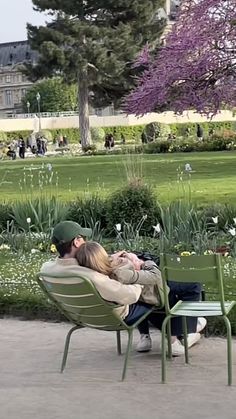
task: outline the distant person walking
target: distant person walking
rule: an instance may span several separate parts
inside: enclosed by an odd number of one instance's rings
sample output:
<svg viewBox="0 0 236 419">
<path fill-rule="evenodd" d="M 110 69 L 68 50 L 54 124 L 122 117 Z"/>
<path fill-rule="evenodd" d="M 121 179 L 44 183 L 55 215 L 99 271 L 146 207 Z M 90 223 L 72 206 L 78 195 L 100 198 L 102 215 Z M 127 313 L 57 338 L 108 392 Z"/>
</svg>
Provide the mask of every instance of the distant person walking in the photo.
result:
<svg viewBox="0 0 236 419">
<path fill-rule="evenodd" d="M 203 132 L 203 128 L 199 125 L 201 124 L 197 124 L 197 137 L 199 141 L 202 141 L 203 139 L 204 134 Z"/>
<path fill-rule="evenodd" d="M 23 159 L 25 158 L 25 154 L 26 148 L 25 142 L 22 136 L 21 138 L 20 136 L 19 141 L 19 157 Z"/>
</svg>

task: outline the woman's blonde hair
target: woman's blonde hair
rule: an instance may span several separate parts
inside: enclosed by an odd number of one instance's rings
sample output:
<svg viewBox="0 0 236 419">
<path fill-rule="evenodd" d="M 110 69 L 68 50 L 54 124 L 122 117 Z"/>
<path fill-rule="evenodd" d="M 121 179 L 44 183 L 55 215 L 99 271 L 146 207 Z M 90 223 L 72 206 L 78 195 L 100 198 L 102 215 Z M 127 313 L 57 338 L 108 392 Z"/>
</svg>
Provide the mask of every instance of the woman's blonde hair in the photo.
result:
<svg viewBox="0 0 236 419">
<path fill-rule="evenodd" d="M 75 256 L 80 266 L 86 267 L 103 274 L 110 276 L 112 272 L 112 268 L 110 258 L 104 248 L 100 244 L 91 241 L 87 241 L 80 246 Z"/>
</svg>

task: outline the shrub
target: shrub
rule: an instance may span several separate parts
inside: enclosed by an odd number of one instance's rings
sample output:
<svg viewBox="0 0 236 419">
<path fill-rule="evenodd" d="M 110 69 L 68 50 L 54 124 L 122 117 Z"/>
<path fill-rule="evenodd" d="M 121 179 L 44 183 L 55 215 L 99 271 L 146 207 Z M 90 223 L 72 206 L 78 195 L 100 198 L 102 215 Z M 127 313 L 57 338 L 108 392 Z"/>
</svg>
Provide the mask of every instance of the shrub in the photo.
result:
<svg viewBox="0 0 236 419">
<path fill-rule="evenodd" d="M 91 128 L 91 134 L 92 140 L 94 143 L 103 142 L 105 139 L 105 132 L 103 128 L 96 127 L 92 127 L 94 128 Z"/>
<path fill-rule="evenodd" d="M 69 144 L 72 143 L 79 143 L 80 139 L 80 133 L 78 128 L 64 128 L 62 129 L 56 129 L 50 130 L 53 139 L 58 137 L 59 135 L 66 136 Z"/>
<path fill-rule="evenodd" d="M 150 144 L 143 145 L 143 149 L 144 153 L 150 154 L 161 153 L 166 153 L 168 152 L 171 145 L 172 144 L 171 141 L 167 140 L 161 140 L 160 138 L 160 140 L 149 143 Z"/>
<path fill-rule="evenodd" d="M 78 197 L 73 201 L 69 203 L 68 214 L 68 219 L 75 221 L 84 226 L 88 227 L 93 228 L 96 222 L 99 222 L 101 229 L 107 229 L 107 218 L 106 220 L 107 207 L 106 200 L 101 198 L 96 194 L 81 198 L 83 197 Z"/>
<path fill-rule="evenodd" d="M 155 225 L 159 212 L 155 196 L 152 190 L 146 185 L 144 185 L 140 182 L 133 182 L 112 194 L 108 200 L 108 208 L 107 212 L 108 226 L 111 232 L 114 231 L 115 225 L 121 223 L 137 224 L 143 216 L 147 215 L 147 218 L 143 225 L 141 233 L 145 234 L 149 234 L 153 232 L 153 225 Z"/>
<path fill-rule="evenodd" d="M 22 131 L 16 131 L 8 132 L 6 133 L 7 137 L 7 141 L 10 142 L 15 139 L 18 140 L 20 136 L 23 136 L 23 138 L 28 138 L 29 136 L 29 135 L 33 132 L 28 130 L 24 130 Z"/>
<path fill-rule="evenodd" d="M 0 141 L 4 143 L 8 142 L 7 141 L 7 134 L 5 132 L 1 131 L 0 132 Z"/>
<path fill-rule="evenodd" d="M 120 141 L 121 141 L 122 134 L 123 135 L 126 141 L 126 143 L 133 142 L 140 142 L 142 133 L 145 127 L 145 125 L 139 125 L 135 126 L 124 126 L 108 127 L 104 127 L 105 134 L 112 133 L 114 137 L 116 143 Z"/>
<path fill-rule="evenodd" d="M 49 130 L 42 130 L 41 133 L 47 140 L 51 142 L 53 140 L 53 136 L 51 131 Z"/>
</svg>

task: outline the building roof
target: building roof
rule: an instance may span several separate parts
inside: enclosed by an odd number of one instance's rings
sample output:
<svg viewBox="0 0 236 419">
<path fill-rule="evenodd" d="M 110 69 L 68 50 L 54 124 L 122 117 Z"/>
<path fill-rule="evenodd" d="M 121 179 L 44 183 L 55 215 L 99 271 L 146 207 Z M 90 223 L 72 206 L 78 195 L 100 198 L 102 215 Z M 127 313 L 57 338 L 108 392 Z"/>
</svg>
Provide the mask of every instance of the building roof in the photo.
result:
<svg viewBox="0 0 236 419">
<path fill-rule="evenodd" d="M 29 42 L 27 40 L 25 41 L 21 41 L 5 43 L 1 43 L 0 46 L 0 67 L 13 66 L 17 64 L 21 64 L 28 61 L 29 62 L 35 63 L 37 61 L 38 53 L 30 48 Z"/>
</svg>

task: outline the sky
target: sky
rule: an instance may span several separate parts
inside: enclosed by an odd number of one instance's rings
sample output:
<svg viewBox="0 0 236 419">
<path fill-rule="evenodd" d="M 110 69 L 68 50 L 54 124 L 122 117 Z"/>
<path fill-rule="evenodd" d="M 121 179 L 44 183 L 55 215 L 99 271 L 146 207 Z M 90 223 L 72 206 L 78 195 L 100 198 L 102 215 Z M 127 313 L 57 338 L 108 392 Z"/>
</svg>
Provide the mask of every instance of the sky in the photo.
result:
<svg viewBox="0 0 236 419">
<path fill-rule="evenodd" d="M 32 0 L 0 0 L 0 43 L 27 40 L 26 24 L 27 22 L 31 23 L 35 25 L 40 25 L 44 24 L 45 20 L 51 20 L 47 16 L 41 13 L 35 12 L 33 9 Z"/>
</svg>

